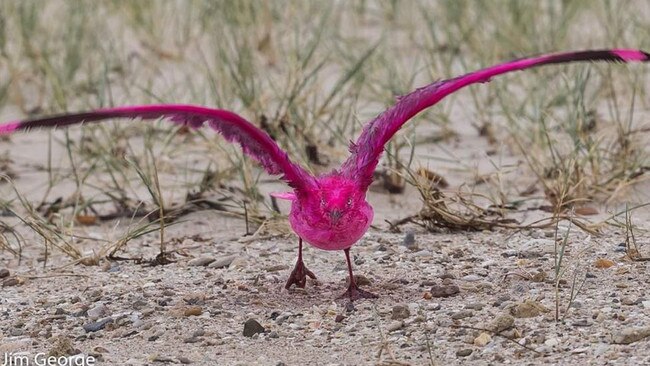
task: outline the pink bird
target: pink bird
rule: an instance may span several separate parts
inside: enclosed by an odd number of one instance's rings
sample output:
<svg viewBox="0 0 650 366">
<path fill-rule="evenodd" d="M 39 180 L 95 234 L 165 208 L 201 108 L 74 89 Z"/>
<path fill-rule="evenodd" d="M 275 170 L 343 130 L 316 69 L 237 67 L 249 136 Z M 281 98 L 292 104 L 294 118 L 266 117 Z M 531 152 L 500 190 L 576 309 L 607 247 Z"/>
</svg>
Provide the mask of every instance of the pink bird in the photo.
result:
<svg viewBox="0 0 650 366">
<path fill-rule="evenodd" d="M 365 126 L 359 138 L 348 147 L 351 154 L 341 167 L 327 174 L 315 177 L 289 159 L 287 153 L 282 150 L 270 136 L 240 116 L 230 111 L 187 105 L 151 105 L 101 109 L 84 113 L 68 114 L 8 123 L 0 126 L 0 135 L 43 127 L 57 127 L 116 118 L 131 118 L 152 119 L 167 118 L 176 123 L 198 128 L 206 123 L 229 141 L 238 143 L 245 153 L 260 163 L 269 174 L 276 175 L 282 174 L 282 179 L 292 188 L 292 192 L 274 194 L 277 198 L 291 200 L 290 225 L 299 238 L 298 257 L 296 264 L 285 285 L 288 290 L 293 285 L 304 288 L 307 277 L 317 278 L 304 264 L 302 257 L 302 240 L 322 250 L 341 250 L 345 253 L 349 274 L 348 290 L 340 297 L 348 297 L 352 300 L 378 297 L 372 293 L 359 288 L 354 279 L 349 250 L 367 231 L 373 220 L 373 209 L 366 200 L 366 193 L 385 145 L 406 122 L 423 110 L 435 104 L 443 98 L 470 84 L 488 82 L 492 77 L 513 71 L 522 70 L 543 65 L 581 61 L 648 62 L 650 54 L 639 50 L 623 49 L 612 49 L 559 53 L 515 60 L 487 68 L 451 79 L 434 82 L 399 98 L 397 103 L 382 113 Z"/>
</svg>

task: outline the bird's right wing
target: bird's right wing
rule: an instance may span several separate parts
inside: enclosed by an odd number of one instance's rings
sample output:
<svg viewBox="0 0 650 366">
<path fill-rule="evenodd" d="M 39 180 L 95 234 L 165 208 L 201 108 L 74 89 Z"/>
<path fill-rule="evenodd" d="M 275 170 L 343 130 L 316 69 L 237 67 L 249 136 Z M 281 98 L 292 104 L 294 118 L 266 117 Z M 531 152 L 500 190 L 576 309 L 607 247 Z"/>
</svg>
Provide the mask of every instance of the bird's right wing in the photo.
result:
<svg viewBox="0 0 650 366">
<path fill-rule="evenodd" d="M 206 123 L 213 129 L 223 135 L 226 140 L 239 144 L 245 153 L 260 163 L 268 173 L 274 175 L 283 174 L 283 178 L 290 186 L 299 191 L 307 190 L 315 186 L 315 179 L 300 166 L 290 161 L 287 153 L 282 150 L 270 136 L 240 116 L 229 111 L 189 105 L 148 105 L 101 109 L 88 112 L 61 115 L 11 122 L 0 126 L 0 135 L 38 128 L 51 128 L 67 126 L 72 124 L 96 122 L 109 119 L 121 118 L 136 119 L 152 119 L 167 118 L 174 122 L 195 128 L 199 128 Z"/>
<path fill-rule="evenodd" d="M 522 70 L 543 65 L 566 63 L 580 61 L 637 62 L 649 62 L 650 54 L 639 50 L 623 49 L 613 49 L 611 50 L 595 50 L 549 54 L 528 58 L 520 59 L 500 64 L 450 79 L 435 82 L 416 90 L 405 96 L 398 98 L 398 102 L 366 125 L 357 141 L 350 146 L 351 155 L 344 163 L 340 171 L 342 175 L 360 182 L 361 188 L 365 189 L 371 183 L 374 170 L 384 149 L 385 145 L 406 122 L 425 109 L 434 105 L 445 97 L 464 87 L 472 84 L 489 82 L 492 77 L 513 71 Z"/>
</svg>

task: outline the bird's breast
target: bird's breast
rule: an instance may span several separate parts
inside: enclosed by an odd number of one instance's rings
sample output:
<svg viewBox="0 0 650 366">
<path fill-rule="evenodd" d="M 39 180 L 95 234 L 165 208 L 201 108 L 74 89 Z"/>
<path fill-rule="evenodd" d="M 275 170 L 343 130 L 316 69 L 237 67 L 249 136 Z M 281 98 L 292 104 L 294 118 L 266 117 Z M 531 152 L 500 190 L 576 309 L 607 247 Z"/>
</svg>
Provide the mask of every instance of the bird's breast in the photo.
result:
<svg viewBox="0 0 650 366">
<path fill-rule="evenodd" d="M 301 212 L 292 210 L 289 219 L 292 229 L 306 242 L 320 249 L 327 250 L 343 250 L 349 248 L 359 240 L 365 233 L 372 222 L 373 214 L 372 210 L 368 205 L 367 209 L 360 210 L 347 215 L 339 220 L 336 224 L 332 224 L 329 220 L 312 220 Z"/>
</svg>

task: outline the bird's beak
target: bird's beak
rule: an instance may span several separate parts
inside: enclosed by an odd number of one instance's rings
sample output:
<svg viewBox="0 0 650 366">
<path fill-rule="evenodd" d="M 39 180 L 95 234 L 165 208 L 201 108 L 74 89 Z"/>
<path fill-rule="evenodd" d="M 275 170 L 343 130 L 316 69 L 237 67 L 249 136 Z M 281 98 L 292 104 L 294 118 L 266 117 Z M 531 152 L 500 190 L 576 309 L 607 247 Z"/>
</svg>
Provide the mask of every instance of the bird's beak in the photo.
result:
<svg viewBox="0 0 650 366">
<path fill-rule="evenodd" d="M 330 217 L 333 223 L 337 223 L 341 217 L 342 216 L 342 212 L 339 210 L 334 209 L 336 210 L 330 210 Z"/>
</svg>

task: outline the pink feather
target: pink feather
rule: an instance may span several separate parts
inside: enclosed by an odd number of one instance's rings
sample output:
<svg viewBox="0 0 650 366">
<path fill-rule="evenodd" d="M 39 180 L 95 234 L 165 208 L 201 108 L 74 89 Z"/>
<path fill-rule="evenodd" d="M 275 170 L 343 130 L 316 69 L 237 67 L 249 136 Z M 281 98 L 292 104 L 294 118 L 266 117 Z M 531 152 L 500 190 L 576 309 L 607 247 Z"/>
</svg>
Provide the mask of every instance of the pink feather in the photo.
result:
<svg viewBox="0 0 650 366">
<path fill-rule="evenodd" d="M 438 81 L 416 90 L 405 96 L 398 98 L 398 102 L 365 126 L 360 136 L 355 143 L 351 143 L 350 148 L 351 155 L 344 163 L 339 171 L 343 176 L 360 181 L 361 189 L 365 190 L 372 181 L 373 173 L 386 144 L 407 121 L 425 109 L 432 106 L 445 97 L 464 87 L 472 84 L 489 82 L 492 77 L 506 73 L 544 65 L 584 61 L 637 62 L 649 62 L 650 54 L 638 50 L 620 49 L 612 50 L 602 50 L 570 52 L 545 55 L 529 58 L 520 59 L 497 65 L 448 80 Z"/>
<path fill-rule="evenodd" d="M 101 109 L 90 112 L 62 115 L 10 123 L 0 126 L 0 135 L 12 133 L 21 130 L 46 127 L 51 128 L 66 126 L 72 124 L 94 122 L 116 118 L 134 118 L 149 119 L 168 118 L 174 122 L 196 128 L 202 127 L 207 122 L 210 127 L 223 135 L 226 140 L 239 144 L 244 152 L 260 163 L 269 174 L 284 174 L 283 178 L 294 188 L 303 191 L 315 185 L 313 177 L 301 167 L 291 162 L 286 153 L 264 132 L 243 118 L 233 112 L 197 106 L 185 105 L 149 105 L 145 106 L 135 106 Z"/>
</svg>

